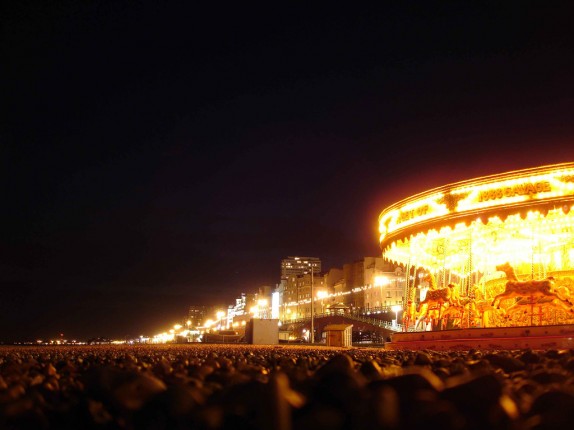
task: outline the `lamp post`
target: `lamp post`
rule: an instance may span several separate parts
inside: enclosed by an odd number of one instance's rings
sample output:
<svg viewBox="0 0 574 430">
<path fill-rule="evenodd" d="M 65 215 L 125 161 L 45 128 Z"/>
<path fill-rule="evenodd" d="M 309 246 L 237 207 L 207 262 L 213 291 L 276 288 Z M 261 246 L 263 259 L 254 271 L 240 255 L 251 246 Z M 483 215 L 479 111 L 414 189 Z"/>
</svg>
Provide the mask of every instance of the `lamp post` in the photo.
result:
<svg viewBox="0 0 574 430">
<path fill-rule="evenodd" d="M 310 343 L 313 344 L 314 342 L 314 276 L 314 267 L 312 261 L 311 263 L 311 324 Z"/>
<path fill-rule="evenodd" d="M 403 308 L 399 305 L 393 305 L 391 308 L 392 311 L 395 312 L 395 326 L 399 325 L 398 324 L 398 314 L 402 309 Z"/>
</svg>

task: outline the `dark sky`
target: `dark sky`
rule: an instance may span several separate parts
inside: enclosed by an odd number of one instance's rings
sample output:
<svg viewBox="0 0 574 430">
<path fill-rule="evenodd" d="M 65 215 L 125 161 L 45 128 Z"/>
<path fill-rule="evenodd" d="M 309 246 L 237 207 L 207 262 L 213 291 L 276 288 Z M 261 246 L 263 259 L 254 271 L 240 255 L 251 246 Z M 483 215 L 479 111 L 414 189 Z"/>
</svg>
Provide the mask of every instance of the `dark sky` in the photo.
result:
<svg viewBox="0 0 574 430">
<path fill-rule="evenodd" d="M 279 282 L 279 260 L 290 255 L 320 256 L 326 269 L 367 256 L 378 255 L 377 218 L 382 209 L 400 199 L 436 186 L 493 173 L 574 160 L 572 11 L 568 2 L 391 2 L 377 8 L 292 5 L 288 2 L 250 9 L 245 3 L 232 7 L 219 2 L 213 9 L 196 7 L 198 3 L 65 1 L 18 1 L 2 10 L 2 101 L 0 158 L 2 163 L 2 201 L 0 279 L 0 340 L 49 337 L 132 336 L 157 333 L 184 316 L 190 304 L 230 304 L 238 294 Z"/>
</svg>

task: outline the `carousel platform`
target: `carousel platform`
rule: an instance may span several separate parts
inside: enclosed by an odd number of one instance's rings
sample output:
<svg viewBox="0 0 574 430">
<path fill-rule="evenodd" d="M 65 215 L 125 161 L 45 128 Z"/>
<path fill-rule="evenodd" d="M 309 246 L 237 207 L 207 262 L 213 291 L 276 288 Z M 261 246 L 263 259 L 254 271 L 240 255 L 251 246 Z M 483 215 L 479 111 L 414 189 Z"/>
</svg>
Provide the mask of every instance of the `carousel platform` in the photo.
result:
<svg viewBox="0 0 574 430">
<path fill-rule="evenodd" d="M 394 333 L 390 342 L 386 343 L 385 348 L 393 350 L 466 350 L 472 349 L 489 350 L 499 350 L 530 349 L 535 350 L 558 349 L 574 349 L 574 325 L 547 325 L 545 326 L 533 326 L 490 328 L 456 329 L 448 330 Z"/>
</svg>

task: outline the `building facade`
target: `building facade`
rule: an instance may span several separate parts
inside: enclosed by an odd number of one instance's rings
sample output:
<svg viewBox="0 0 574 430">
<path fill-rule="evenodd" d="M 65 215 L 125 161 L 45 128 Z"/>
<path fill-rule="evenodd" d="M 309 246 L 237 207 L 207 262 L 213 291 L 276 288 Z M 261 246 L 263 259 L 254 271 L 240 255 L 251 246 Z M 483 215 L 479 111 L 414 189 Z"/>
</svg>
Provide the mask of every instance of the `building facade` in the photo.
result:
<svg viewBox="0 0 574 430">
<path fill-rule="evenodd" d="M 302 275 L 306 273 L 310 273 L 311 269 L 315 273 L 320 273 L 322 269 L 321 268 L 321 260 L 316 257 L 305 257 L 291 256 L 281 260 L 281 279 L 286 279 L 290 276 Z"/>
<path fill-rule="evenodd" d="M 193 306 L 193 305 L 189 307 L 187 319 L 184 324 L 189 327 L 199 327 L 203 325 L 207 317 L 208 310 L 209 308 L 205 306 Z"/>
</svg>

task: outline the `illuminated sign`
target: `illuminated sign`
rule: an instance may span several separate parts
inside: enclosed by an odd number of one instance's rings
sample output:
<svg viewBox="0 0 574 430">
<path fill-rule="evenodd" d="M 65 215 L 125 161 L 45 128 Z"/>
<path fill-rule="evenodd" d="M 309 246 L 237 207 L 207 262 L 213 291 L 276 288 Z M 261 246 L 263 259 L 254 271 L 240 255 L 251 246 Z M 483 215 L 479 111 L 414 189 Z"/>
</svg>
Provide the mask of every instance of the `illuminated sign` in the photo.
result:
<svg viewBox="0 0 574 430">
<path fill-rule="evenodd" d="M 574 163 L 564 163 L 558 165 L 522 170 L 508 173 L 498 176 L 490 176 L 462 182 L 438 188 L 402 201 L 384 210 L 379 217 L 379 229 L 381 242 L 390 234 L 422 222 L 468 213 L 475 213 L 503 207 L 512 207 L 513 205 L 574 197 Z"/>
<path fill-rule="evenodd" d="M 399 223 L 423 216 L 429 213 L 429 207 L 428 205 L 424 205 L 420 207 L 418 207 L 418 208 L 400 212 L 399 215 L 397 222 Z"/>
<path fill-rule="evenodd" d="M 271 307 L 271 318 L 274 319 L 278 319 L 279 317 L 280 297 L 280 296 L 279 292 L 273 292 L 272 294 Z"/>
<path fill-rule="evenodd" d="M 531 196 L 539 193 L 552 191 L 551 188 L 550 182 L 546 181 L 541 181 L 535 183 L 529 182 L 512 186 L 501 187 L 479 192 L 479 201 L 481 202 L 490 200 L 501 199 L 505 197 L 510 197 L 527 195 Z"/>
</svg>

